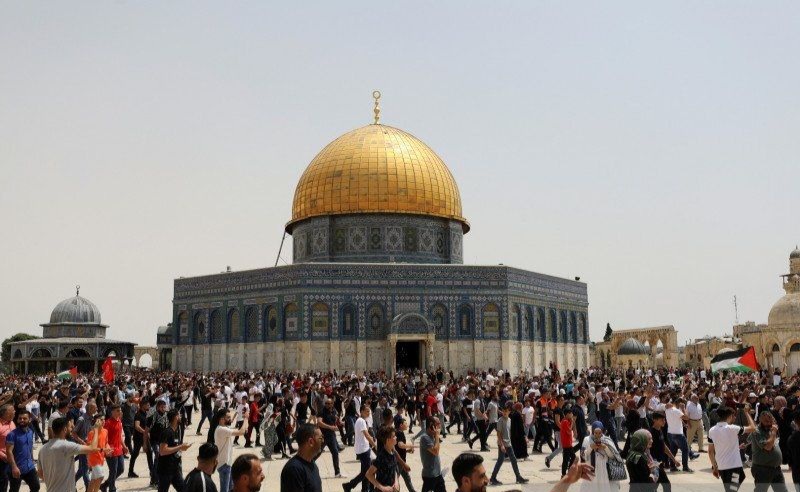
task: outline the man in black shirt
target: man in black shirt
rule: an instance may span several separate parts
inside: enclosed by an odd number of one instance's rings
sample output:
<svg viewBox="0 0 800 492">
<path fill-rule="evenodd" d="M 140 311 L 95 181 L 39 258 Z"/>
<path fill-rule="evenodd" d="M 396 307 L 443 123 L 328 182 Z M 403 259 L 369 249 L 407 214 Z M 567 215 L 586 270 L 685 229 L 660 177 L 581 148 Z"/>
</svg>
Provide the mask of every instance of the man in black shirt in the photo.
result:
<svg viewBox="0 0 800 492">
<path fill-rule="evenodd" d="M 143 447 L 144 449 L 148 464 L 149 473 L 152 478 L 153 473 L 153 458 L 150 446 L 145 446 L 145 437 L 149 440 L 148 429 L 147 414 L 151 405 L 147 399 L 143 399 L 140 403 L 137 411 L 134 417 L 132 443 L 130 462 L 128 476 L 130 478 L 138 478 L 134 471 L 135 463 Z"/>
<path fill-rule="evenodd" d="M 205 389 L 201 391 L 198 384 L 198 394 L 200 401 L 201 418 L 198 424 L 196 432 L 197 435 L 201 435 L 201 428 L 205 420 L 211 421 L 213 415 L 212 410 L 212 401 L 215 397 L 213 389 L 210 385 L 206 385 Z"/>
<path fill-rule="evenodd" d="M 399 489 L 397 477 L 398 469 L 394 451 L 395 446 L 397 442 L 394 428 L 389 426 L 381 426 L 377 434 L 377 438 L 378 444 L 376 452 L 376 456 L 366 474 L 366 477 L 376 490 L 380 490 L 381 487 L 392 487 L 393 491 Z"/>
<path fill-rule="evenodd" d="M 162 439 L 159 447 L 158 470 L 158 492 L 168 492 L 170 484 L 179 492 L 183 492 L 184 480 L 182 475 L 181 462 L 181 452 L 186 450 L 192 445 L 188 443 L 181 444 L 179 441 L 180 433 L 179 427 L 180 423 L 180 411 L 177 409 L 172 409 L 167 414 L 169 425 L 161 434 Z"/>
<path fill-rule="evenodd" d="M 212 479 L 212 475 L 216 469 L 217 465 L 218 447 L 212 443 L 204 443 L 199 449 L 197 467 L 188 474 L 185 480 L 185 487 L 184 492 L 219 492 Z"/>
<path fill-rule="evenodd" d="M 296 434 L 299 449 L 295 455 L 285 464 L 281 472 L 280 487 L 280 492 L 322 492 L 322 484 L 318 468 L 314 460 L 321 450 L 324 441 L 322 433 L 318 427 L 310 424 L 303 424 L 298 427 Z"/>
<path fill-rule="evenodd" d="M 800 411 L 796 411 L 793 415 L 793 420 L 795 424 L 795 429 L 790 436 L 786 444 L 787 452 L 786 458 L 788 462 L 790 470 L 792 474 L 792 481 L 796 484 L 800 484 Z"/>
<path fill-rule="evenodd" d="M 663 412 L 657 411 L 652 414 L 652 427 L 651 429 L 652 443 L 650 450 L 653 460 L 660 462 L 657 482 L 661 484 L 665 492 L 669 492 L 671 488 L 670 482 L 667 476 L 665 465 L 669 459 L 672 463 L 676 463 L 675 458 L 666 442 L 664 431 L 666 424 L 666 418 Z"/>
<path fill-rule="evenodd" d="M 168 426 L 166 411 L 167 404 L 163 399 L 156 402 L 156 412 L 149 416 L 147 421 L 149 432 L 149 443 L 154 462 L 153 471 L 151 474 L 151 486 L 157 486 L 158 474 L 158 460 L 160 445 L 162 441 L 162 434 Z"/>
<path fill-rule="evenodd" d="M 331 454 L 335 473 L 335 478 L 344 478 L 340 472 L 339 461 L 339 453 L 338 444 L 336 438 L 336 431 L 341 424 L 338 413 L 334 407 L 334 399 L 328 398 L 325 402 L 322 412 L 321 419 L 316 423 L 322 432 L 324 441 L 323 448 L 327 446 Z"/>
</svg>

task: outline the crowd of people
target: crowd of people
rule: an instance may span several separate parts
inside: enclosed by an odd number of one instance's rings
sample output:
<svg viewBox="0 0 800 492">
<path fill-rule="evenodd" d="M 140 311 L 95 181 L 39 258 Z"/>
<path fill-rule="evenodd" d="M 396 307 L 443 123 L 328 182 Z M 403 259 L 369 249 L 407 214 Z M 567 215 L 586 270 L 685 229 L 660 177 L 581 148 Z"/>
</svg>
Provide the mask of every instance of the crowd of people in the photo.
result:
<svg viewBox="0 0 800 492">
<path fill-rule="evenodd" d="M 491 485 L 500 485 L 499 472 L 508 460 L 518 484 L 528 483 L 517 462 L 541 454 L 548 469 L 559 456 L 562 479 L 554 488 L 561 491 L 580 477 L 583 491 L 611 492 L 624 482 L 648 490 L 660 487 L 669 492 L 671 473 L 693 473 L 691 462 L 707 452 L 714 476 L 720 479 L 727 492 L 734 492 L 745 479 L 747 467 L 757 488 L 786 489 L 781 465 L 789 465 L 794 483 L 800 483 L 800 378 L 784 378 L 779 371 L 714 374 L 701 370 L 611 370 L 594 368 L 561 372 L 554 366 L 539 374 L 510 375 L 500 370 L 459 375 L 448 371 L 381 373 L 193 373 L 134 371 L 118 374 L 112 382 L 104 383 L 101 376 L 83 375 L 62 381 L 51 375 L 5 375 L 0 382 L 0 492 L 20 490 L 23 481 L 31 491 L 38 491 L 42 480 L 50 491 L 74 491 L 81 482 L 87 491 L 115 492 L 119 479 L 138 478 L 136 466 L 143 454 L 150 485 L 160 491 L 218 492 L 259 490 L 264 479 L 262 461 L 284 460 L 279 483 L 282 491 L 322 491 L 318 461 L 329 455 L 344 492 L 399 491 L 401 480 L 407 491 L 416 492 L 413 475 L 422 478 L 421 492 L 445 490 L 445 477 L 450 470 L 460 490 L 482 490 Z M 185 477 L 182 456 L 190 447 L 186 434 L 204 435 L 195 466 Z M 441 443 L 448 438 L 464 448 L 453 463 L 441 463 Z M 340 454 L 347 453 L 361 463 L 356 477 L 344 477 L 340 467 Z M 495 458 L 490 474 L 483 464 L 484 458 Z M 253 448 L 234 459 L 235 447 Z M 34 460 L 35 441 L 42 443 Z"/>
</svg>

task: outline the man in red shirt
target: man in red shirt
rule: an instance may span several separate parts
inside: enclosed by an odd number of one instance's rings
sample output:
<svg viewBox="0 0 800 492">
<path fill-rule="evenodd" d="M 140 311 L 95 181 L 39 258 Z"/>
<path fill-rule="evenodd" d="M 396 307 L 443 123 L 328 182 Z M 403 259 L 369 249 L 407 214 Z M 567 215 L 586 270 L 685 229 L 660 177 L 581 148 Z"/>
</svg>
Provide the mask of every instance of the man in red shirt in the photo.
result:
<svg viewBox="0 0 800 492">
<path fill-rule="evenodd" d="M 124 456 L 130 452 L 124 443 L 123 427 L 121 419 L 122 413 L 120 405 L 116 405 L 111 406 L 110 418 L 106 419 L 104 427 L 108 432 L 107 443 L 112 450 L 111 456 L 106 459 L 109 471 L 109 475 L 107 479 L 100 487 L 102 492 L 116 492 L 116 480 L 124 471 Z"/>
<path fill-rule="evenodd" d="M 574 415 L 571 406 L 564 409 L 564 416 L 561 420 L 560 425 L 560 431 L 561 445 L 563 450 L 562 471 L 562 477 L 566 475 L 567 471 L 575 459 L 576 454 L 576 449 L 573 443 L 573 433 L 575 416 Z"/>
<path fill-rule="evenodd" d="M 9 482 L 10 469 L 7 458 L 6 439 L 9 433 L 16 428 L 13 419 L 15 413 L 13 405 L 9 404 L 3 404 L 0 408 L 0 491 L 4 491 L 8 490 Z"/>
</svg>

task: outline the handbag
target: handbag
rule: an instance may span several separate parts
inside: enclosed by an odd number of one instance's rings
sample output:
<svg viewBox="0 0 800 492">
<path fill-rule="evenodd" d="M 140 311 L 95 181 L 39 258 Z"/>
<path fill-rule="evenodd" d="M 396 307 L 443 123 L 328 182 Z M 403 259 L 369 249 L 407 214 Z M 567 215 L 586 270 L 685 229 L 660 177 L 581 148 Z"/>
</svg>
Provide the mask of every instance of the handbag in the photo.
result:
<svg viewBox="0 0 800 492">
<path fill-rule="evenodd" d="M 614 458 L 609 458 L 606 463 L 607 473 L 610 481 L 622 481 L 627 479 L 627 473 L 625 463 L 617 460 Z"/>
</svg>

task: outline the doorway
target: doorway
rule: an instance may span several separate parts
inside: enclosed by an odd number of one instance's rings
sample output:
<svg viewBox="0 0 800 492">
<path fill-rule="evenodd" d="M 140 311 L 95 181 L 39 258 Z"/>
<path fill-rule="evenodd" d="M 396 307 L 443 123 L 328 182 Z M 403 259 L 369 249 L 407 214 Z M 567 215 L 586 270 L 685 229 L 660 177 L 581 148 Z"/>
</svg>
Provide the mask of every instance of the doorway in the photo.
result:
<svg viewBox="0 0 800 492">
<path fill-rule="evenodd" d="M 397 342 L 396 347 L 396 369 L 420 369 L 420 342 L 415 341 L 411 342 Z"/>
</svg>

